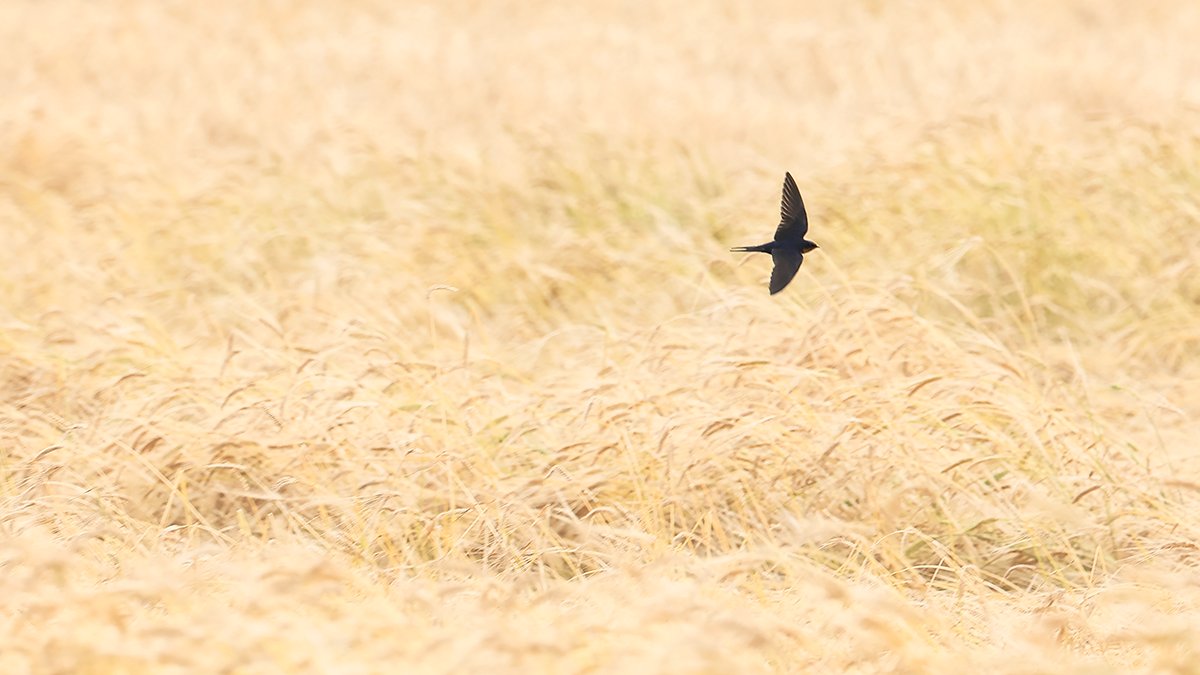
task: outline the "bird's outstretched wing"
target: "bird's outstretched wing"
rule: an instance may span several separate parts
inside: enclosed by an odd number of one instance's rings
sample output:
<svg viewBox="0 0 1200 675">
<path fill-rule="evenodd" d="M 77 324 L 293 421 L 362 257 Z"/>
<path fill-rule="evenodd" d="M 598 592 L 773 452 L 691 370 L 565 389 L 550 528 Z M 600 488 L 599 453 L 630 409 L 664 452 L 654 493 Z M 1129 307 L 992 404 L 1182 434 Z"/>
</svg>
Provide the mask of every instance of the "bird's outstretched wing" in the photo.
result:
<svg viewBox="0 0 1200 675">
<path fill-rule="evenodd" d="M 776 248 L 772 251 L 773 267 L 769 286 L 770 294 L 774 295 L 784 289 L 795 276 L 803 261 L 803 256 L 798 250 L 785 248 Z"/>
<path fill-rule="evenodd" d="M 804 238 L 808 230 L 808 222 L 805 208 L 799 190 L 789 171 L 785 176 L 782 192 L 781 209 L 781 221 L 775 234 L 775 241 L 798 241 Z"/>
</svg>

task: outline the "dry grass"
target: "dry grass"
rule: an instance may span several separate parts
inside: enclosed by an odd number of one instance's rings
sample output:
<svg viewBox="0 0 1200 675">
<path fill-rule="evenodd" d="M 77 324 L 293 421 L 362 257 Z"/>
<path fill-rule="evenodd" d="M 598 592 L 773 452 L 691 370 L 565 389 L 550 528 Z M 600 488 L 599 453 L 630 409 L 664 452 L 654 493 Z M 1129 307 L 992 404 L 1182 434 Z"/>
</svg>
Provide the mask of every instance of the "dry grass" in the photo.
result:
<svg viewBox="0 0 1200 675">
<path fill-rule="evenodd" d="M 800 3 L 534 3 L 16 2 L 0 5 L 0 281 L 0 671 L 4 673 L 332 672 L 1195 672 L 1200 655 L 1200 392 L 1200 8 L 1189 2 Z M 771 232 L 783 170 L 797 175 L 821 246 L 783 296 L 766 295 L 767 260 L 726 252 Z"/>
</svg>

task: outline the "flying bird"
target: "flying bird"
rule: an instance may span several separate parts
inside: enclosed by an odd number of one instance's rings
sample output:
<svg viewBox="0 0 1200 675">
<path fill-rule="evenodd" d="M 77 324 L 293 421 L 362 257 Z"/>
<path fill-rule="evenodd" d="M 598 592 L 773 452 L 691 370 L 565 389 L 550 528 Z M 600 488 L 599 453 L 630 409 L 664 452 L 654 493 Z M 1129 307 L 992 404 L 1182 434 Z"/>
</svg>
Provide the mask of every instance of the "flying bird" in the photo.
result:
<svg viewBox="0 0 1200 675">
<path fill-rule="evenodd" d="M 784 289 L 797 273 L 803 261 L 803 254 L 817 248 L 817 244 L 804 238 L 808 230 L 808 221 L 804 205 L 796 183 L 789 172 L 785 174 L 782 192 L 781 213 L 781 221 L 775 233 L 773 241 L 756 246 L 736 247 L 730 250 L 736 252 L 757 252 L 770 253 L 773 260 L 773 268 L 769 285 L 770 294 L 774 295 Z"/>
</svg>

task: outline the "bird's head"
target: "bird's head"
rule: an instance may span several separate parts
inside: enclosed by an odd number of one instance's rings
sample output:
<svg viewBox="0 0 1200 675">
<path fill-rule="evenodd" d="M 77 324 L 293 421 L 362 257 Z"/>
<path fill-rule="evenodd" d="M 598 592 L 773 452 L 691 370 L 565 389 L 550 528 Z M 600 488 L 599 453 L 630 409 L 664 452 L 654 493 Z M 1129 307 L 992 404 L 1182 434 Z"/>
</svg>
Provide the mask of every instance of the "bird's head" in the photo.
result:
<svg viewBox="0 0 1200 675">
<path fill-rule="evenodd" d="M 803 252 L 806 253 L 810 251 L 815 249 L 820 248 L 818 244 L 805 240 L 804 245 Z"/>
</svg>

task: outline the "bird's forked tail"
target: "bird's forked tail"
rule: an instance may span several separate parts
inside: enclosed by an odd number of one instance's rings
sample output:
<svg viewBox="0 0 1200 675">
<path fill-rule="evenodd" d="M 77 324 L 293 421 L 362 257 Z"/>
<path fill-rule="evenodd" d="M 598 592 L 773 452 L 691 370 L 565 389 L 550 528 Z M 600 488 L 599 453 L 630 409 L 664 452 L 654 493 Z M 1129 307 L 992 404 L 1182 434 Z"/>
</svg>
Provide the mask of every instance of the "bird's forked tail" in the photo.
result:
<svg viewBox="0 0 1200 675">
<path fill-rule="evenodd" d="M 769 244 L 763 244 L 761 245 L 752 246 L 734 247 L 729 250 L 732 252 L 769 252 Z"/>
</svg>

